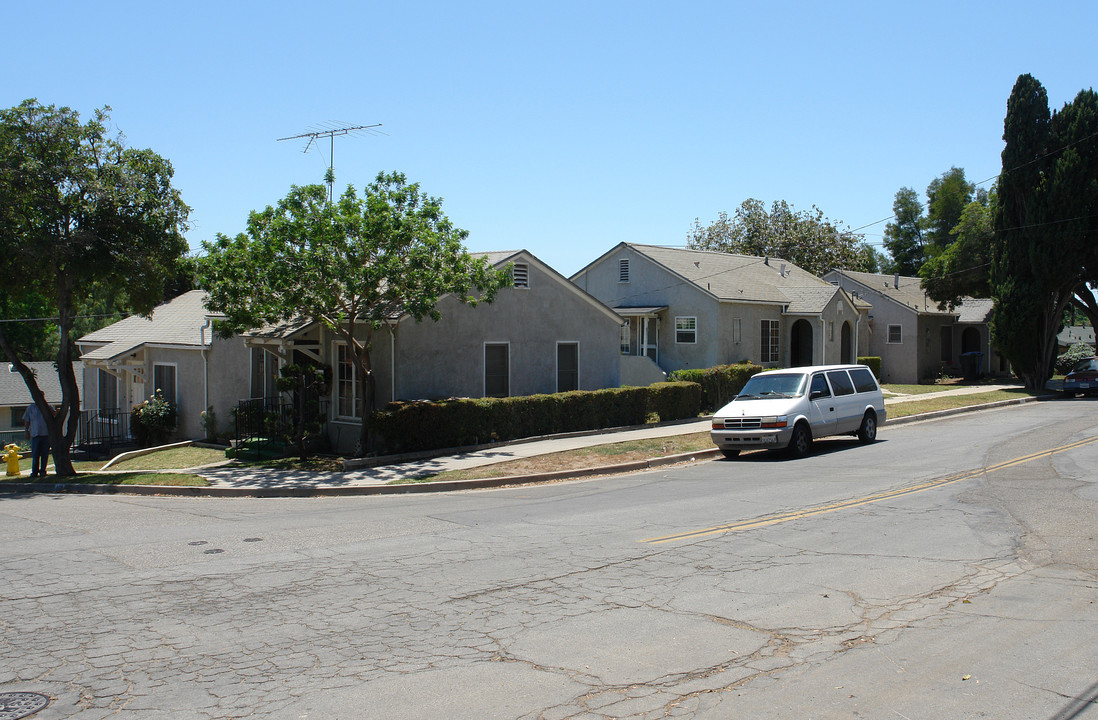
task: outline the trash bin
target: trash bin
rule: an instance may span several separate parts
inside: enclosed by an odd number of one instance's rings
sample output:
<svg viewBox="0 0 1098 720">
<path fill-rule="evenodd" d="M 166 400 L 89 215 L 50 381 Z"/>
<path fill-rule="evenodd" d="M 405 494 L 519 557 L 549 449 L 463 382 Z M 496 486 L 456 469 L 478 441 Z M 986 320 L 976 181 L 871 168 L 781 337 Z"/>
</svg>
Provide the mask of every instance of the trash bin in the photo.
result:
<svg viewBox="0 0 1098 720">
<path fill-rule="evenodd" d="M 978 351 L 973 351 L 960 354 L 960 362 L 964 380 L 975 380 L 979 379 L 981 370 L 983 353 Z"/>
</svg>

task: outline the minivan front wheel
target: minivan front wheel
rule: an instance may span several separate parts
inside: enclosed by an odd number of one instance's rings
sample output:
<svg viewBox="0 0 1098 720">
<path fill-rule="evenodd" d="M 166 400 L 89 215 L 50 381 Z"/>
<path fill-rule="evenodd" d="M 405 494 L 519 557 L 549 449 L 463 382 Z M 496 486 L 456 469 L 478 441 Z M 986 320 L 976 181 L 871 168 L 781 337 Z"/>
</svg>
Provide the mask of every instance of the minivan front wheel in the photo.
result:
<svg viewBox="0 0 1098 720">
<path fill-rule="evenodd" d="M 803 421 L 795 425 L 788 447 L 788 451 L 791 456 L 795 458 L 801 458 L 807 456 L 811 450 L 812 440 L 812 435 L 809 426 Z"/>
<path fill-rule="evenodd" d="M 872 443 L 876 440 L 877 430 L 877 419 L 875 413 L 871 411 L 867 411 L 864 416 L 857 434 L 859 441 L 864 444 Z"/>
</svg>

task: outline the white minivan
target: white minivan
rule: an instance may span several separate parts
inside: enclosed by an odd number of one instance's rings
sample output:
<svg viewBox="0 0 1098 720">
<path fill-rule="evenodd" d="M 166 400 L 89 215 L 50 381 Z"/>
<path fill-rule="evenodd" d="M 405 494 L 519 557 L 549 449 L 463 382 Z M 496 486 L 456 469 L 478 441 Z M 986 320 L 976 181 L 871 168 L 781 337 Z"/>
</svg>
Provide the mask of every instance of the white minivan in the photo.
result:
<svg viewBox="0 0 1098 720">
<path fill-rule="evenodd" d="M 887 420 L 882 391 L 872 371 L 865 365 L 831 365 L 804 367 L 760 372 L 752 377 L 737 396 L 715 414 L 712 421 L 711 438 L 727 458 L 736 457 L 741 450 L 763 448 L 770 449 L 787 448 L 794 457 L 801 457 L 810 453 L 813 438 L 837 435 L 855 435 L 863 443 L 872 443 L 876 438 L 878 426 Z"/>
</svg>

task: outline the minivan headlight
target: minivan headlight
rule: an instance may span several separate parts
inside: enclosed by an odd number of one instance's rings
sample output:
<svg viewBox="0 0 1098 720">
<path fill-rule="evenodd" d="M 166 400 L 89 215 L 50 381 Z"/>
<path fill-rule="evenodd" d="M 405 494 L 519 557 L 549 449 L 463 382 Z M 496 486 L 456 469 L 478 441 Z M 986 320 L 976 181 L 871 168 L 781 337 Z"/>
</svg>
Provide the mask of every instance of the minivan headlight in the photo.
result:
<svg viewBox="0 0 1098 720">
<path fill-rule="evenodd" d="M 761 418 L 761 428 L 782 428 L 787 427 L 787 416 L 766 416 Z"/>
</svg>

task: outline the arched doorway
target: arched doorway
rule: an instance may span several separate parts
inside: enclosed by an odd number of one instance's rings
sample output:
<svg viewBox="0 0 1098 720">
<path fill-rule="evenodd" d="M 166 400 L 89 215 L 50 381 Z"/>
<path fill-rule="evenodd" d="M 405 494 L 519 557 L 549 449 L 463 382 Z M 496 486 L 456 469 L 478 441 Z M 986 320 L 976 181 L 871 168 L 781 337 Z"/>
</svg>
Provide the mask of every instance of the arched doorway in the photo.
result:
<svg viewBox="0 0 1098 720">
<path fill-rule="evenodd" d="M 813 365 L 813 336 L 811 324 L 807 320 L 801 319 L 795 322 L 791 328 L 790 349 L 791 363 L 792 367 Z"/>
<path fill-rule="evenodd" d="M 980 334 L 977 328 L 973 327 L 967 327 L 962 334 L 962 353 L 973 352 L 980 351 Z"/>
<path fill-rule="evenodd" d="M 852 335 L 851 325 L 849 321 L 844 321 L 841 327 L 841 340 L 840 363 L 851 364 L 855 363 Z"/>
</svg>

